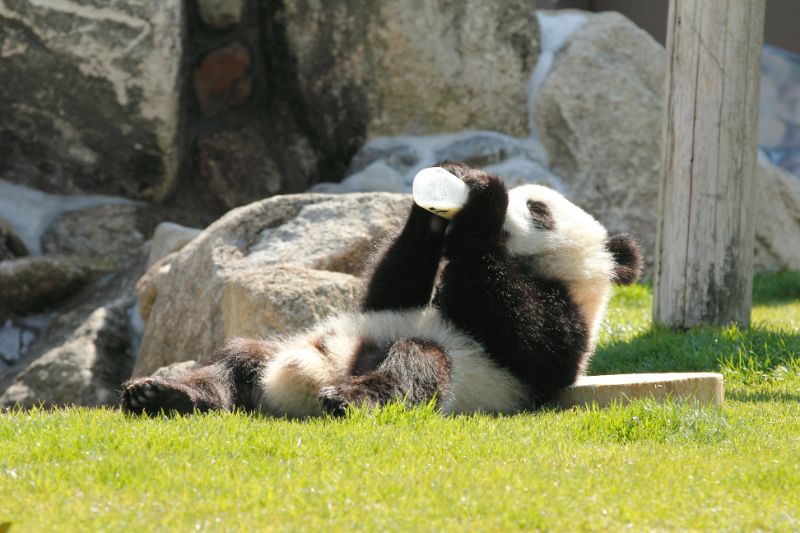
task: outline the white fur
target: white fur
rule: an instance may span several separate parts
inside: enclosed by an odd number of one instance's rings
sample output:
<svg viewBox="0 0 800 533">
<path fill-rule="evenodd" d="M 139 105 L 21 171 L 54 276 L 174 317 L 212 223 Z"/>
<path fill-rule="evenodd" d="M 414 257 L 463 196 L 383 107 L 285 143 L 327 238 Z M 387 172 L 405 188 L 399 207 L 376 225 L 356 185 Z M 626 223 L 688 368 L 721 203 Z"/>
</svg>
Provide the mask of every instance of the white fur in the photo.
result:
<svg viewBox="0 0 800 533">
<path fill-rule="evenodd" d="M 615 265 L 613 257 L 606 247 L 608 236 L 607 230 L 594 218 L 553 189 L 539 185 L 523 185 L 510 190 L 508 211 L 504 228 L 508 235 L 507 248 L 512 255 L 529 257 L 534 271 L 545 277 L 558 280 L 565 283 L 573 299 L 580 309 L 589 327 L 589 353 L 593 352 L 602 320 L 610 297 Z M 548 205 L 555 224 L 554 230 L 539 230 L 532 222 L 527 204 L 529 200 L 539 201 Z"/>
<path fill-rule="evenodd" d="M 402 338 L 419 338 L 435 343 L 443 349 L 451 367 L 451 391 L 440 407 L 444 413 L 477 412 L 512 412 L 523 408 L 527 397 L 525 387 L 507 371 L 496 366 L 488 357 L 480 344 L 458 331 L 443 319 L 435 308 L 400 312 L 378 312 L 344 315 L 332 318 L 314 328 L 280 343 L 277 355 L 267 363 L 261 373 L 257 396 L 261 409 L 277 416 L 302 417 L 322 414 L 318 396 L 322 388 L 335 385 L 347 378 L 358 346 L 368 341 L 382 347 Z M 313 345 L 318 339 L 324 343 L 326 355 Z"/>
</svg>

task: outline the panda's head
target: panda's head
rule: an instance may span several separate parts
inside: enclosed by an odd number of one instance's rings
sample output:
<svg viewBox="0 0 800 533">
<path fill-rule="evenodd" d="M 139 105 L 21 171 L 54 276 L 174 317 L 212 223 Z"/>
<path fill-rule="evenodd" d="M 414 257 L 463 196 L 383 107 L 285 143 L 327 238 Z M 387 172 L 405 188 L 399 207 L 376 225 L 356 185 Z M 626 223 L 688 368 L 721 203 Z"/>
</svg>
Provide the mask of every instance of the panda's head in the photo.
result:
<svg viewBox="0 0 800 533">
<path fill-rule="evenodd" d="M 570 283 L 611 281 L 622 284 L 632 283 L 640 276 L 642 268 L 642 257 L 638 246 L 628 234 L 621 234 L 610 237 L 604 227 L 590 215 L 556 191 L 542 185 L 522 185 L 509 190 L 509 201 L 504 229 L 507 236 L 507 247 L 512 256 L 528 262 L 536 274 Z"/>
</svg>

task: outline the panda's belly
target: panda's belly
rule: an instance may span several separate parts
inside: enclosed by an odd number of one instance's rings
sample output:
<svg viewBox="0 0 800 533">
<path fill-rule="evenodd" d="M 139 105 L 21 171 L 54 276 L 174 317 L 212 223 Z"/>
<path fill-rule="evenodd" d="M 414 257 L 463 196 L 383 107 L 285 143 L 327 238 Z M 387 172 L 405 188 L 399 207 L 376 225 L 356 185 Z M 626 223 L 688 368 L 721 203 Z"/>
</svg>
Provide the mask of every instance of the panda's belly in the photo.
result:
<svg viewBox="0 0 800 533">
<path fill-rule="evenodd" d="M 436 309 L 427 308 L 401 312 L 376 312 L 335 317 L 310 330 L 288 339 L 282 343 L 275 357 L 265 365 L 260 374 L 257 401 L 262 410 L 277 416 L 300 417 L 322 415 L 321 405 L 318 399 L 320 389 L 340 383 L 349 377 L 356 358 L 365 344 L 385 346 L 401 339 L 420 339 L 434 343 L 441 347 L 450 364 L 450 388 L 441 400 L 441 408 L 444 413 L 488 412 L 513 412 L 524 408 L 527 396 L 525 387 L 507 371 L 496 366 L 486 355 L 481 345 L 456 329 L 440 317 Z"/>
</svg>

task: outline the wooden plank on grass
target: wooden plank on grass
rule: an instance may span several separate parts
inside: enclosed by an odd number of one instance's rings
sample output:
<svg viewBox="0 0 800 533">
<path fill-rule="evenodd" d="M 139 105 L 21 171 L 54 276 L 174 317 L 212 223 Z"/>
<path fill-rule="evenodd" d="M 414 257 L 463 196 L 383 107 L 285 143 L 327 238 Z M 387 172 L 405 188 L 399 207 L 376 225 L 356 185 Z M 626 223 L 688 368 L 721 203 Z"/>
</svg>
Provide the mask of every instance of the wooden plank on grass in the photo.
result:
<svg viewBox="0 0 800 533">
<path fill-rule="evenodd" d="M 692 373 L 662 373 L 585 376 L 578 378 L 576 383 L 562 392 L 557 401 L 559 407 L 589 406 L 595 403 L 600 406 L 607 406 L 615 402 L 624 404 L 634 399 L 650 398 L 662 401 L 668 398 L 696 401 L 708 405 L 720 405 L 724 399 L 724 380 L 722 374 L 716 373 L 694 372 Z"/>
</svg>

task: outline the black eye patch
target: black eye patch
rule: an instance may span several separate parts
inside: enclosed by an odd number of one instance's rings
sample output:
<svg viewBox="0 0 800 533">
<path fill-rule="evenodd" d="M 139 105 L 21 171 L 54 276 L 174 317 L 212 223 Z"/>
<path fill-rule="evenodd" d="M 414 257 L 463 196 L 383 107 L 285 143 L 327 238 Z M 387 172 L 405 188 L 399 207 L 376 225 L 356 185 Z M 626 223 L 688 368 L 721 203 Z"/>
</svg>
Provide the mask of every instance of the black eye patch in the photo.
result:
<svg viewBox="0 0 800 533">
<path fill-rule="evenodd" d="M 541 230 L 551 231 L 555 229 L 555 222 L 552 213 L 549 208 L 544 202 L 532 200 L 527 200 L 527 206 L 535 227 Z"/>
</svg>

